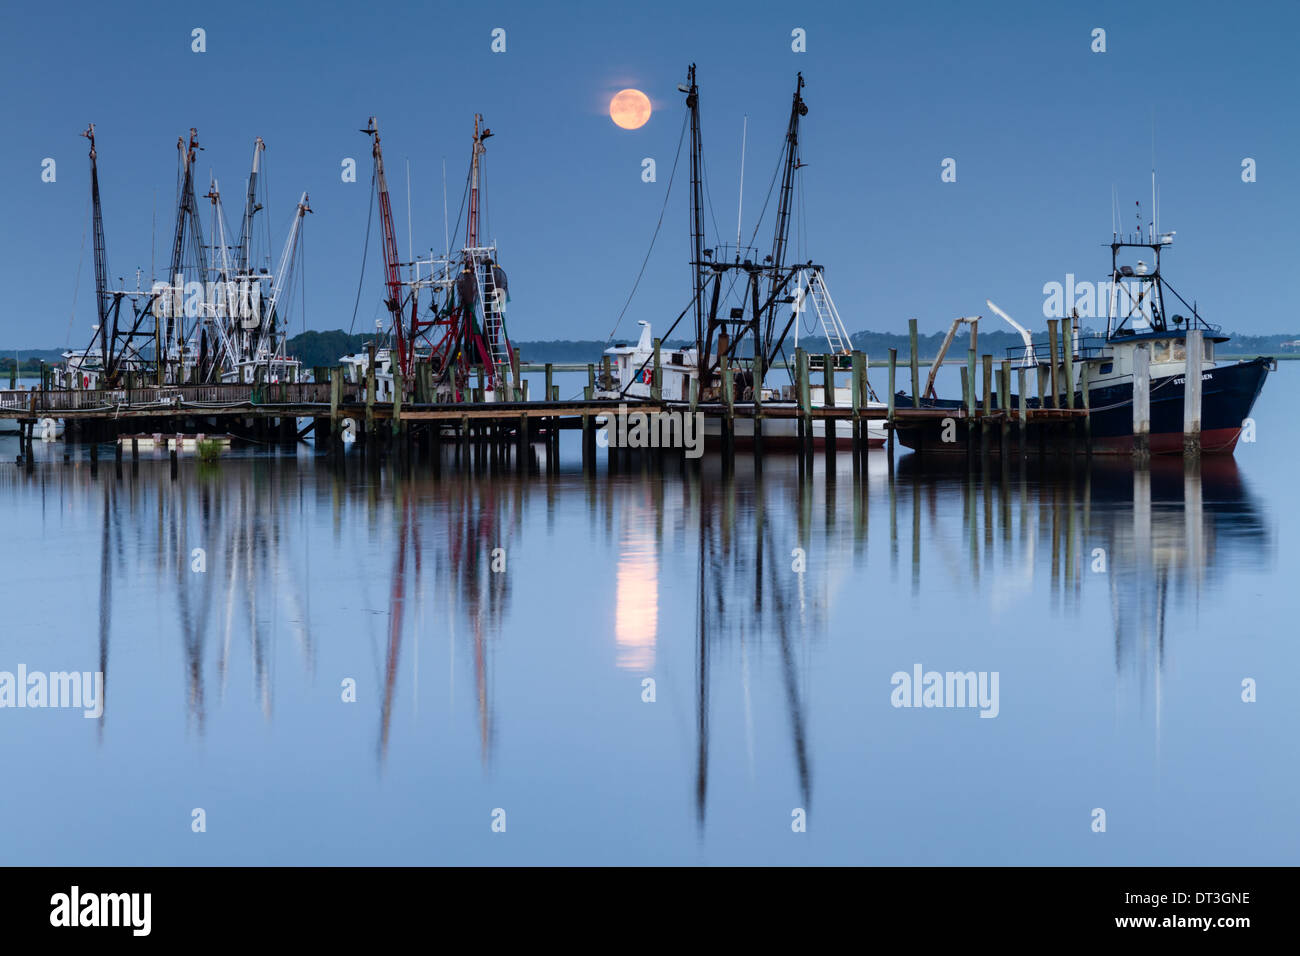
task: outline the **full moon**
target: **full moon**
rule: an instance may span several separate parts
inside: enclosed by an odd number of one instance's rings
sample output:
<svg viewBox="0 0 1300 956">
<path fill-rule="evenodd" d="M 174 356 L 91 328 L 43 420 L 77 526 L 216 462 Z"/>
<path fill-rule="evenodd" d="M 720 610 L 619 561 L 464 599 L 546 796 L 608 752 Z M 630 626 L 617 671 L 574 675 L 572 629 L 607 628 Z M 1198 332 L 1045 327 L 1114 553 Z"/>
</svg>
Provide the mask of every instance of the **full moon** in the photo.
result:
<svg viewBox="0 0 1300 956">
<path fill-rule="evenodd" d="M 651 116 L 651 104 L 649 98 L 641 91 L 634 89 L 624 89 L 616 94 L 610 101 L 609 112 L 614 123 L 621 128 L 630 130 L 642 127 Z"/>
</svg>

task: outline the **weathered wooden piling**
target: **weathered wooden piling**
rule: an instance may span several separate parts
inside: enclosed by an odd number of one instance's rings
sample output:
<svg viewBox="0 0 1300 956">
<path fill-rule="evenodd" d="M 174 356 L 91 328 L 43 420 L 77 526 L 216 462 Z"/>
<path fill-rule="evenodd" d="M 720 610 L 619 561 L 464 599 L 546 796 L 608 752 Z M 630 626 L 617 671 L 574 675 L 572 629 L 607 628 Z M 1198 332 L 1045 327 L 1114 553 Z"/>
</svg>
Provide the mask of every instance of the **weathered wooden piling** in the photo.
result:
<svg viewBox="0 0 1300 956">
<path fill-rule="evenodd" d="M 1047 319 L 1049 342 L 1049 374 L 1051 390 L 1051 408 L 1060 408 L 1059 396 L 1060 392 L 1058 377 L 1058 319 Z"/>
<path fill-rule="evenodd" d="M 719 360 L 722 382 L 723 415 L 722 426 L 722 458 L 724 470 L 730 470 L 734 464 L 735 416 L 734 387 L 734 371 L 724 351 Z"/>
<path fill-rule="evenodd" d="M 1203 330 L 1189 328 L 1186 333 L 1185 342 L 1186 371 L 1184 376 L 1183 445 L 1184 459 L 1197 460 L 1201 454 L 1202 383 L 1204 350 Z"/>
<path fill-rule="evenodd" d="M 919 369 L 918 338 L 917 318 L 909 319 L 910 364 L 912 396 L 912 403 L 914 408 L 919 408 L 921 399 L 920 392 Z"/>
<path fill-rule="evenodd" d="M 521 473 L 526 473 L 530 448 L 529 421 L 526 413 L 521 413 L 518 422 L 517 447 L 517 470 Z"/>
<path fill-rule="evenodd" d="M 332 444 L 337 443 L 340 439 L 341 418 L 340 409 L 342 394 L 342 368 L 332 368 L 330 372 L 330 439 Z"/>
<path fill-rule="evenodd" d="M 1077 313 L 1073 313 L 1067 321 L 1067 326 L 1061 340 L 1062 362 L 1065 396 L 1065 407 L 1072 410 L 1075 406 L 1074 395 L 1073 352 L 1074 328 Z"/>
<path fill-rule="evenodd" d="M 983 379 L 981 439 L 986 446 L 991 426 L 991 398 L 993 385 L 992 380 L 992 354 L 983 354 L 982 359 L 982 373 Z"/>
<path fill-rule="evenodd" d="M 1000 442 L 1002 452 L 1005 456 L 1008 449 L 1011 417 L 1010 384 L 1010 360 L 1003 360 L 998 371 L 998 404 L 1001 415 Z"/>
<path fill-rule="evenodd" d="M 967 372 L 965 401 L 968 416 L 973 419 L 976 413 L 977 397 L 977 381 L 976 372 L 977 362 L 976 349 L 972 348 L 968 350 L 966 370 Z"/>
<path fill-rule="evenodd" d="M 1133 393 L 1132 397 L 1133 431 L 1132 456 L 1136 462 L 1147 462 L 1150 457 L 1150 353 L 1146 346 L 1139 346 L 1133 350 Z"/>
<path fill-rule="evenodd" d="M 795 379 L 796 397 L 799 419 L 799 453 L 801 457 L 801 474 L 811 470 L 814 439 L 811 410 L 810 367 L 808 353 L 801 348 L 797 348 L 795 356 Z"/>
<path fill-rule="evenodd" d="M 367 365 L 365 393 L 365 427 L 363 433 L 363 444 L 373 434 L 374 414 L 374 406 L 376 398 L 375 359 L 375 346 L 371 342 L 368 347 L 369 360 Z"/>
<path fill-rule="evenodd" d="M 889 348 L 887 421 L 887 437 L 889 460 L 892 467 L 894 448 L 894 431 L 896 387 L 897 348 Z"/>
<path fill-rule="evenodd" d="M 402 429 L 401 412 L 404 388 L 403 374 L 395 364 L 393 370 L 393 392 L 392 403 L 391 434 L 395 437 L 399 435 Z"/>
<path fill-rule="evenodd" d="M 592 426 L 592 417 L 585 409 L 582 415 L 582 457 L 584 470 L 590 473 L 594 473 L 595 463 L 595 444 Z M 588 364 L 588 371 L 589 384 L 584 387 L 584 398 L 587 402 L 591 401 L 594 390 L 594 365 Z"/>
<path fill-rule="evenodd" d="M 864 353 L 855 349 L 851 355 L 852 367 L 851 391 L 852 427 L 852 456 L 855 473 L 860 471 L 864 452 L 863 431 L 864 424 L 860 416 L 864 400 L 866 375 L 865 374 L 866 361 Z"/>
<path fill-rule="evenodd" d="M 655 338 L 653 342 L 653 363 L 650 396 L 652 400 L 657 401 L 662 400 L 661 339 Z"/>
<path fill-rule="evenodd" d="M 1091 433 L 1090 398 L 1089 392 L 1090 386 L 1090 371 L 1091 363 L 1085 360 L 1080 363 L 1080 391 L 1082 406 L 1084 414 L 1081 425 L 1084 435 L 1084 451 L 1090 456 L 1092 452 Z"/>
</svg>

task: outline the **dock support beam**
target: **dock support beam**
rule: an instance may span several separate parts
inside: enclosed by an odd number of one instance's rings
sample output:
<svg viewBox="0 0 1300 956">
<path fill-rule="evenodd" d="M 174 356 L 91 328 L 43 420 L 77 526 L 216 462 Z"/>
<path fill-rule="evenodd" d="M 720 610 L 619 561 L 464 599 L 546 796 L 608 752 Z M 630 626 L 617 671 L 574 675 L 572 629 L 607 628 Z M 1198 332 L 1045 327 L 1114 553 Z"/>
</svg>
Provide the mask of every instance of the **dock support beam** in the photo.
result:
<svg viewBox="0 0 1300 956">
<path fill-rule="evenodd" d="M 852 458 L 854 474 L 860 473 L 863 462 L 864 445 L 863 438 L 863 423 L 861 415 L 865 390 L 865 354 L 855 349 L 852 354 L 851 405 L 853 414 L 852 427 Z"/>
<path fill-rule="evenodd" d="M 753 406 L 752 437 L 751 441 L 755 472 L 762 472 L 762 391 L 765 378 L 765 358 L 761 349 L 757 349 L 753 364 L 753 373 L 752 394 Z"/>
<path fill-rule="evenodd" d="M 1184 393 L 1184 403 L 1183 452 L 1185 461 L 1193 461 L 1199 459 L 1201 452 L 1202 382 L 1204 346 L 1202 329 L 1188 329 L 1185 342 L 1186 362 Z"/>
<path fill-rule="evenodd" d="M 1019 451 L 1022 457 L 1025 453 L 1025 448 L 1027 425 L 1027 392 L 1026 369 L 1023 365 L 1017 369 L 1018 401 L 1018 427 Z"/>
<path fill-rule="evenodd" d="M 1135 463 L 1147 463 L 1150 457 L 1150 352 L 1144 345 L 1133 350 L 1133 393 L 1132 397 L 1133 431 L 1132 454 Z"/>
<path fill-rule="evenodd" d="M 799 347 L 796 351 L 796 375 L 797 399 L 800 417 L 800 436 L 801 474 L 811 471 L 813 455 L 813 423 L 811 412 L 810 372 L 809 368 L 808 353 Z"/>
<path fill-rule="evenodd" d="M 912 395 L 912 404 L 914 408 L 919 408 L 921 399 L 920 392 L 917 319 L 909 319 L 910 364 Z"/>
<path fill-rule="evenodd" d="M 1060 408 L 1060 390 L 1058 376 L 1059 355 L 1058 350 L 1058 319 L 1047 319 L 1049 342 L 1051 401 L 1051 408 Z"/>
<path fill-rule="evenodd" d="M 897 348 L 889 348 L 887 416 L 887 450 L 889 461 L 892 467 L 894 453 L 895 431 L 896 372 L 897 360 Z"/>
</svg>

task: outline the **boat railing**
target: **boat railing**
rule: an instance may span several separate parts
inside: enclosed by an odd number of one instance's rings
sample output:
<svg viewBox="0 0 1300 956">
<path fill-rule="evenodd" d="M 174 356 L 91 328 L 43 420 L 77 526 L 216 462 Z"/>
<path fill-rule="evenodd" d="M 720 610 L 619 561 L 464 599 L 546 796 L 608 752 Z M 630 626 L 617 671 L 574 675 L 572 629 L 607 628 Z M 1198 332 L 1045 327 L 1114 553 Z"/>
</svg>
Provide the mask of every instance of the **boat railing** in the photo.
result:
<svg viewBox="0 0 1300 956">
<path fill-rule="evenodd" d="M 1022 345 L 1006 349 L 1006 356 L 1013 366 L 1050 365 L 1052 356 L 1050 336 L 1044 334 L 1040 337 L 1034 336 L 1032 345 Z M 1103 336 L 1080 336 L 1072 352 L 1072 361 L 1079 361 L 1108 358 L 1112 356 L 1111 346 Z M 1057 347 L 1057 358 L 1059 362 L 1061 343 L 1058 338 Z"/>
<path fill-rule="evenodd" d="M 289 405 L 330 404 L 330 382 L 248 384 L 233 383 L 105 389 L 68 389 L 0 392 L 0 408 L 29 409 L 39 413 L 66 411 L 156 408 L 216 408 L 240 405 Z"/>
</svg>

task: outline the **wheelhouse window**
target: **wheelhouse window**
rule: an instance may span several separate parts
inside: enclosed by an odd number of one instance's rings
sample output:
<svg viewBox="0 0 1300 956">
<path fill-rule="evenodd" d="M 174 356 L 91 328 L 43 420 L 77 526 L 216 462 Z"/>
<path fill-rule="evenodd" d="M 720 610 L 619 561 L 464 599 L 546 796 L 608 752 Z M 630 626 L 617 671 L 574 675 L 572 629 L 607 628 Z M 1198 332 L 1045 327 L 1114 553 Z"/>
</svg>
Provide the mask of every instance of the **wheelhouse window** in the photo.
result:
<svg viewBox="0 0 1300 956">
<path fill-rule="evenodd" d="M 1186 351 L 1184 342 L 1180 340 L 1164 340 L 1153 343 L 1151 360 L 1152 364 L 1162 364 L 1178 362 L 1184 362 L 1186 358 Z"/>
</svg>

